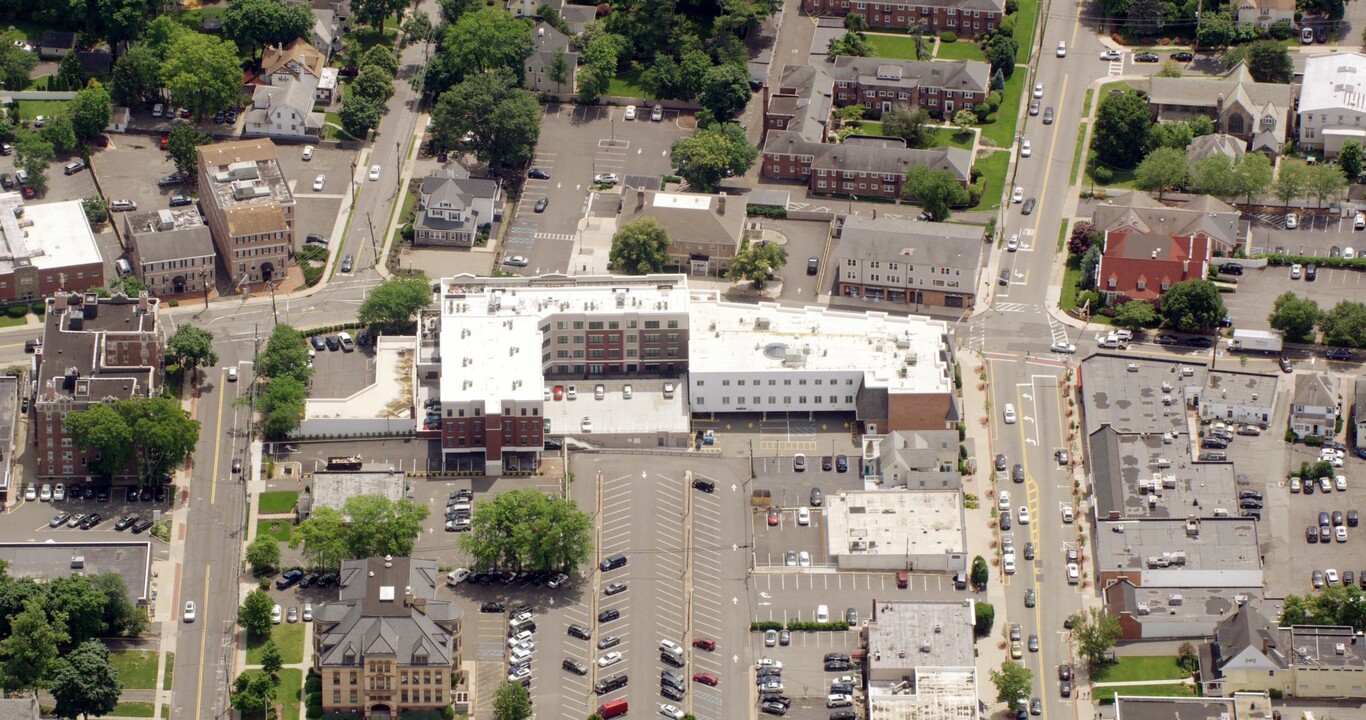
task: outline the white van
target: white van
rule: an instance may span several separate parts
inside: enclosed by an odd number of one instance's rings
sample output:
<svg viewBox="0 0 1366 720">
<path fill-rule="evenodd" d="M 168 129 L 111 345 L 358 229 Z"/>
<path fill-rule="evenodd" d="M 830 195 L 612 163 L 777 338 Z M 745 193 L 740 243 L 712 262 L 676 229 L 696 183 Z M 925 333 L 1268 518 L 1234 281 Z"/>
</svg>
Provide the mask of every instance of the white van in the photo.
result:
<svg viewBox="0 0 1366 720">
<path fill-rule="evenodd" d="M 119 275 L 123 277 L 131 276 L 132 272 L 132 268 L 131 265 L 127 259 L 120 258 L 116 260 L 116 269 Z"/>
<path fill-rule="evenodd" d="M 816 615 L 816 622 L 823 623 L 829 622 L 829 611 L 827 605 L 822 604 L 817 606 Z"/>
<path fill-rule="evenodd" d="M 465 568 L 457 568 L 457 569 L 448 573 L 446 577 L 446 582 L 448 586 L 454 586 L 464 581 L 471 573 L 471 571 Z"/>
</svg>

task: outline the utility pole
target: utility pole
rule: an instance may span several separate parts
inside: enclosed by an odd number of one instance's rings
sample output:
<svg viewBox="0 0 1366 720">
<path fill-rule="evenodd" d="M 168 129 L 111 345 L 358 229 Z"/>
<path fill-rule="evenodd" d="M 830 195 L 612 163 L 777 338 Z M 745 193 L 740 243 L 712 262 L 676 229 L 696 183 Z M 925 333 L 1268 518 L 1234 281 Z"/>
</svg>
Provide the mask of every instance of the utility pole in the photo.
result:
<svg viewBox="0 0 1366 720">
<path fill-rule="evenodd" d="M 275 289 L 277 282 L 273 279 L 267 282 L 270 291 L 272 304 L 272 311 L 275 324 L 278 324 L 278 310 L 276 302 L 276 296 Z"/>
<path fill-rule="evenodd" d="M 375 235 L 370 211 L 367 211 L 366 218 L 370 233 L 370 237 L 374 256 L 374 263 L 377 267 L 380 262 L 379 250 Z"/>
<path fill-rule="evenodd" d="M 395 144 L 396 148 L 396 154 L 398 158 L 397 164 L 399 180 L 399 190 L 402 190 L 402 182 L 401 175 L 402 171 L 403 159 L 401 148 L 401 141 L 396 140 Z"/>
<path fill-rule="evenodd" d="M 209 286 L 207 278 L 208 276 L 208 271 L 204 269 L 200 269 L 199 274 L 203 288 L 204 298 L 204 305 L 206 311 L 209 305 Z"/>
</svg>

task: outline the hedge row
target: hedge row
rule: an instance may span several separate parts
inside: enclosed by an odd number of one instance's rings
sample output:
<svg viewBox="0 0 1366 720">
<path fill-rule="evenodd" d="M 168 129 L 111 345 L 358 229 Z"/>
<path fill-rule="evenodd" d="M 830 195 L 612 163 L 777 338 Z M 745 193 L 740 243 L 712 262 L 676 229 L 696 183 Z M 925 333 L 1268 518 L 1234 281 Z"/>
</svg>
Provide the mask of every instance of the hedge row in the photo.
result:
<svg viewBox="0 0 1366 720">
<path fill-rule="evenodd" d="M 1266 256 L 1269 265 L 1313 264 L 1319 268 L 1346 268 L 1358 270 L 1366 270 L 1366 258 L 1360 257 L 1350 259 L 1339 257 L 1302 256 L 1283 254 L 1272 254 Z"/>
<path fill-rule="evenodd" d="M 836 631 L 840 632 L 849 630 L 849 624 L 843 621 L 829 622 L 824 623 L 804 621 L 789 621 L 785 628 L 790 631 L 805 632 Z M 784 624 L 774 621 L 757 621 L 751 623 L 750 628 L 751 632 L 764 632 L 770 630 L 784 630 Z"/>
<path fill-rule="evenodd" d="M 754 216 L 778 219 L 786 219 L 788 211 L 785 207 L 765 206 L 749 204 L 746 209 L 746 214 L 753 217 Z"/>
</svg>

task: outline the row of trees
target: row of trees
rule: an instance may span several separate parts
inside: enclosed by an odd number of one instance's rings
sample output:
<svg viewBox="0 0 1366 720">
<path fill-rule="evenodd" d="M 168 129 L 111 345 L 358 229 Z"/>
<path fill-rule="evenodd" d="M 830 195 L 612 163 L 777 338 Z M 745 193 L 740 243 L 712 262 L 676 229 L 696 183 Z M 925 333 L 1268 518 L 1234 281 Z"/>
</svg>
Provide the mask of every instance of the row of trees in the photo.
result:
<svg viewBox="0 0 1366 720">
<path fill-rule="evenodd" d="M 1284 333 L 1286 339 L 1293 342 L 1313 342 L 1315 327 L 1322 333 L 1325 345 L 1354 348 L 1366 347 L 1366 304 L 1348 300 L 1342 300 L 1330 310 L 1322 311 L 1314 299 L 1300 297 L 1289 291 L 1275 298 L 1268 320 L 1271 327 Z"/>
<path fill-rule="evenodd" d="M 1111 650 L 1119 640 L 1122 630 L 1118 618 L 1106 612 L 1103 608 L 1092 607 L 1072 617 L 1071 641 L 1076 645 L 1077 654 L 1093 671 L 1107 661 Z M 1007 704 L 1011 711 L 1017 711 L 1033 693 L 1033 676 L 1029 669 L 1017 661 L 1005 659 L 999 669 L 989 670 L 989 676 L 997 691 L 996 702 Z"/>
<path fill-rule="evenodd" d="M 459 542 L 461 550 L 470 556 L 473 566 L 479 569 L 533 570 L 572 569 L 587 560 L 592 551 L 592 520 L 571 500 L 547 495 L 534 489 L 524 489 L 498 494 L 493 499 L 475 503 L 470 532 L 463 535 Z"/>
<path fill-rule="evenodd" d="M 1366 630 L 1366 592 L 1356 586 L 1333 586 L 1324 588 L 1316 593 L 1303 595 L 1289 594 L 1283 602 L 1279 624 L 1283 627 L 1295 625 L 1321 625 L 1350 626 L 1358 631 Z"/>
<path fill-rule="evenodd" d="M 303 417 L 308 384 L 313 372 L 309 350 L 304 336 L 291 326 L 277 323 L 265 347 L 255 361 L 263 435 L 270 440 L 283 439 L 300 425 Z"/>
<path fill-rule="evenodd" d="M 394 92 L 393 84 L 399 68 L 398 62 L 389 46 L 380 44 L 373 46 L 361 54 L 358 63 L 358 74 L 349 86 L 338 113 L 344 131 L 354 137 L 363 139 L 371 129 L 377 126 L 386 110 L 386 104 Z"/>
<path fill-rule="evenodd" d="M 29 177 L 27 184 L 39 192 L 46 190 L 48 169 L 58 153 L 71 153 L 77 151 L 83 144 L 102 132 L 108 126 L 112 113 L 112 100 L 110 95 L 98 81 L 90 80 L 88 85 L 77 92 L 71 101 L 50 115 L 42 129 L 30 129 L 19 126 L 18 106 L 14 103 L 5 117 L 0 118 L 0 140 L 14 145 L 17 166 L 23 168 Z M 3 67 L 3 55 L 7 50 L 0 50 L 0 67 Z M 16 49 L 8 43 L 0 43 L 10 50 Z"/>
<path fill-rule="evenodd" d="M 158 482 L 165 477 L 192 452 L 199 438 L 200 425 L 174 399 L 163 397 L 149 397 L 96 404 L 86 410 L 70 413 L 65 420 L 65 427 L 77 447 L 95 448 L 98 452 L 91 469 L 106 477 L 128 474 L 132 467 L 141 481 Z"/>
<path fill-rule="evenodd" d="M 328 507 L 316 507 L 310 517 L 299 524 L 291 534 L 290 548 L 301 548 L 301 553 L 311 566 L 329 572 L 337 572 L 343 560 L 387 555 L 408 556 L 429 512 L 425 505 L 419 505 L 406 498 L 394 501 L 379 495 L 361 495 L 348 498 L 340 510 Z"/>
</svg>

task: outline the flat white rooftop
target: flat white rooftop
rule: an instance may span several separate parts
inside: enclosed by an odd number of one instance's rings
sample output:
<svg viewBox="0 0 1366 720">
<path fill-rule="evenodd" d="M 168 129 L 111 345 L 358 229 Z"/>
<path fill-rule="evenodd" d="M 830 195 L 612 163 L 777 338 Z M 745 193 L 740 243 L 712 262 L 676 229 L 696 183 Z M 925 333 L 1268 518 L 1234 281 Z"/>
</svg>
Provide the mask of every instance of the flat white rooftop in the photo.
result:
<svg viewBox="0 0 1366 720">
<path fill-rule="evenodd" d="M 694 210 L 709 210 L 712 199 L 712 195 L 698 194 L 688 194 L 659 192 L 654 196 L 653 205 L 659 207 Z"/>
<path fill-rule="evenodd" d="M 870 720 L 978 720 L 978 697 L 975 668 L 935 668 L 915 670 L 912 683 L 870 682 L 868 695 Z"/>
<path fill-rule="evenodd" d="M 0 272 L 12 272 L 15 266 L 27 262 L 40 269 L 56 268 L 101 262 L 102 258 L 80 200 L 35 204 L 24 204 L 19 193 L 0 193 L 0 236 L 4 240 L 0 245 Z M 14 208 L 21 205 L 24 210 L 22 217 L 15 218 Z"/>
<path fill-rule="evenodd" d="M 952 373 L 942 354 L 948 330 L 947 322 L 920 316 L 890 316 L 885 314 L 838 311 L 815 307 L 784 307 L 773 303 L 745 304 L 722 301 L 715 291 L 693 291 L 690 312 L 691 323 L 690 372 L 694 374 L 746 372 L 816 372 L 849 371 L 864 372 L 864 387 L 928 393 L 951 391 Z"/>
<path fill-rule="evenodd" d="M 827 496 L 825 513 L 828 548 L 830 556 L 853 555 L 913 556 L 918 555 L 939 555 L 965 552 L 965 543 L 962 511 L 958 491 L 869 491 L 865 492 L 843 492 Z"/>
</svg>

